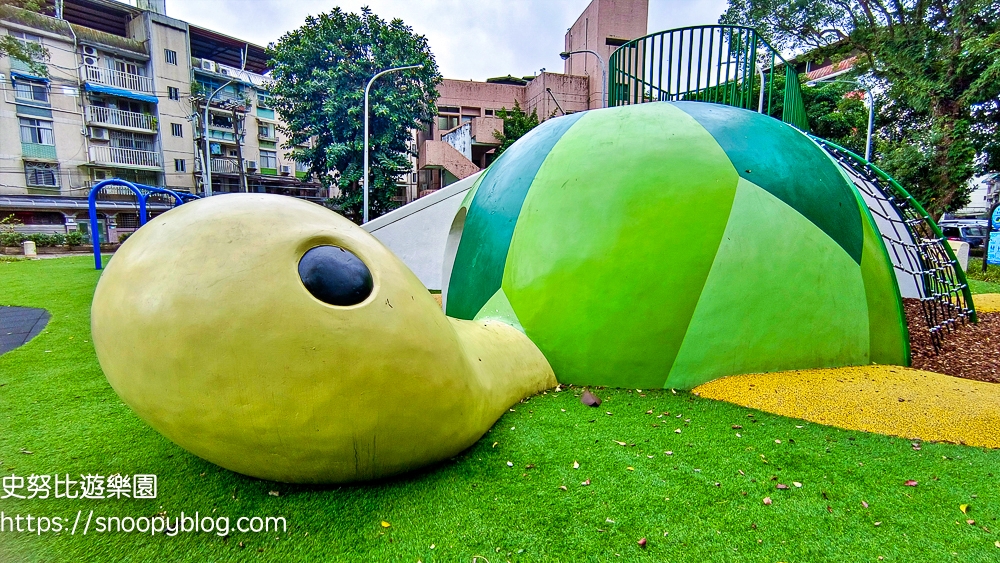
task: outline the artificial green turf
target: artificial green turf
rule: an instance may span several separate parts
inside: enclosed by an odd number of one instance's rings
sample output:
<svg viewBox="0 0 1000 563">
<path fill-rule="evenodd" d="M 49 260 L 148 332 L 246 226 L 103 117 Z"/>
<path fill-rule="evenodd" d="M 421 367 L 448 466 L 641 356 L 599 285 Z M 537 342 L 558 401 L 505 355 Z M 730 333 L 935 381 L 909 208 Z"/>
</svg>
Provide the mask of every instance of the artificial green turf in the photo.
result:
<svg viewBox="0 0 1000 563">
<path fill-rule="evenodd" d="M 53 318 L 44 332 L 23 347 L 0 357 L 0 475 L 150 473 L 160 478 L 157 500 L 0 500 L 0 512 L 75 518 L 77 512 L 137 517 L 198 511 L 230 516 L 285 516 L 288 533 L 156 536 L 133 534 L 44 535 L 0 533 L 0 561 L 473 561 L 570 561 L 877 561 L 995 561 L 999 557 L 1000 451 L 926 442 L 916 451 L 910 441 L 820 426 L 670 391 L 596 390 L 604 402 L 598 409 L 581 405 L 577 389 L 540 395 L 513 407 L 480 442 L 454 460 L 409 476 L 373 484 L 324 488 L 285 485 L 251 479 L 220 469 L 179 449 L 147 427 L 117 397 L 102 376 L 89 340 L 89 303 L 98 276 L 89 257 L 0 263 L 0 304 L 48 308 Z M 644 550 L 635 543 L 644 536 L 649 542 Z"/>
</svg>

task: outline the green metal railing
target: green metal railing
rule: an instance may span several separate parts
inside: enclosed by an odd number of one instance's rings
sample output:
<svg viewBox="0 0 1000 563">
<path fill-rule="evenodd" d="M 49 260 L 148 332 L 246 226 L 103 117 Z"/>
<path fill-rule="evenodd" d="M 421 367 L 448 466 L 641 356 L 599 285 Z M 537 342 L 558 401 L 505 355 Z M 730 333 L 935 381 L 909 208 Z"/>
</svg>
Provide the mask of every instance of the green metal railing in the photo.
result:
<svg viewBox="0 0 1000 563">
<path fill-rule="evenodd" d="M 654 33 L 625 43 L 612 54 L 609 63 L 609 107 L 655 101 L 700 101 L 718 103 L 753 110 L 773 116 L 804 131 L 809 130 L 798 77 L 794 70 L 753 28 L 719 25 L 680 28 Z"/>
</svg>

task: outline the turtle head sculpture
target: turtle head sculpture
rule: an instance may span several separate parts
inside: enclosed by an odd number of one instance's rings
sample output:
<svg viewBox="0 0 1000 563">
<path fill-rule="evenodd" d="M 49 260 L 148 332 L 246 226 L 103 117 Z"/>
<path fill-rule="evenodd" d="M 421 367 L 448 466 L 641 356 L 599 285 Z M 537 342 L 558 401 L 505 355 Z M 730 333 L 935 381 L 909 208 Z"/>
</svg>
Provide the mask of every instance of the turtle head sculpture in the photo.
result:
<svg viewBox="0 0 1000 563">
<path fill-rule="evenodd" d="M 239 473 L 279 481 L 313 483 L 363 480 L 392 475 L 451 457 L 474 443 L 512 403 L 557 383 L 544 357 L 522 333 L 501 322 L 449 320 L 426 288 L 388 249 L 359 227 L 326 208 L 294 198 L 263 194 L 230 194 L 191 202 L 151 220 L 118 251 L 101 277 L 92 306 L 92 334 L 100 363 L 115 392 L 144 420 L 169 439 L 198 456 Z"/>
</svg>

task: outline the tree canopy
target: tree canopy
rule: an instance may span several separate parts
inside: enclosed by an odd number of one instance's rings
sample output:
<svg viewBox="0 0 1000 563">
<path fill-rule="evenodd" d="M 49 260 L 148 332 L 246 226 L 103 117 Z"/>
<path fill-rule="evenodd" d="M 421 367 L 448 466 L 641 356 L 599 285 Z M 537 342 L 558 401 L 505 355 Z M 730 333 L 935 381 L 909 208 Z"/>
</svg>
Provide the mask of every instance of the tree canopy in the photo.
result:
<svg viewBox="0 0 1000 563">
<path fill-rule="evenodd" d="M 270 88 L 276 109 L 286 125 L 289 136 L 286 148 L 294 149 L 295 160 L 308 164 L 324 185 L 339 187 L 341 195 L 333 200 L 350 218 L 359 219 L 362 211 L 363 103 L 365 84 L 378 72 L 394 67 L 423 64 L 423 68 L 397 72 L 380 77 L 370 88 L 370 215 L 375 218 L 389 210 L 399 176 L 411 170 L 410 156 L 417 156 L 410 142 L 411 132 L 432 119 L 440 74 L 425 37 L 417 34 L 399 18 L 386 23 L 365 6 L 358 15 L 335 8 L 327 13 L 308 17 L 302 27 L 287 33 L 268 48 L 274 82 Z M 311 148 L 300 148 L 311 140 Z"/>
<path fill-rule="evenodd" d="M 496 150 L 495 157 L 499 157 L 503 152 L 530 130 L 539 125 L 539 119 L 534 108 L 530 114 L 528 114 L 522 110 L 517 100 L 515 100 L 513 108 L 510 110 L 503 108 L 496 112 L 496 116 L 503 120 L 504 126 L 503 131 L 494 131 L 494 135 L 501 144 Z"/>
<path fill-rule="evenodd" d="M 968 181 L 975 173 L 1000 168 L 1000 140 L 997 135 L 1000 124 L 1000 2 L 994 0 L 816 0 L 731 0 L 720 22 L 754 27 L 779 49 L 803 51 L 817 60 L 858 56 L 856 73 L 871 76 L 871 87 L 876 93 L 879 126 L 876 162 L 901 181 L 933 213 L 956 209 L 967 203 Z"/>
</svg>

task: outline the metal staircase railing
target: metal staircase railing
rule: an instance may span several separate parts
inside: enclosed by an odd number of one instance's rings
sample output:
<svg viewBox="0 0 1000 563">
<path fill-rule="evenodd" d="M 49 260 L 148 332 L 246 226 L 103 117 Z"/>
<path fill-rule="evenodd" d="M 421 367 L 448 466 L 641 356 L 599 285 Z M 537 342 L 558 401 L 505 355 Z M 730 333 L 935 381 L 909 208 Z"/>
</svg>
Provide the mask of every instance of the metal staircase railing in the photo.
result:
<svg viewBox="0 0 1000 563">
<path fill-rule="evenodd" d="M 794 70 L 753 28 L 721 25 L 710 25 L 681 28 L 654 33 L 628 42 L 619 47 L 610 57 L 608 82 L 609 107 L 653 101 L 706 101 L 754 110 L 776 117 L 804 131 L 809 130 L 798 77 Z"/>
<path fill-rule="evenodd" d="M 943 336 L 966 321 L 978 322 L 966 276 L 941 230 L 920 204 L 897 182 L 886 173 L 860 156 L 830 141 L 809 135 L 840 164 L 861 193 L 879 228 L 897 274 L 897 280 L 911 280 L 916 290 L 934 349 L 939 352 Z"/>
</svg>

